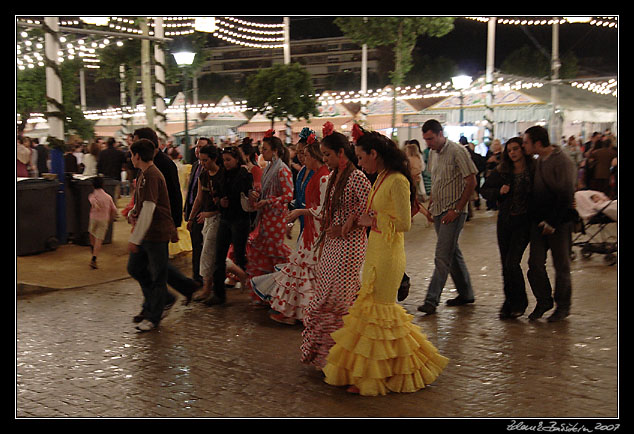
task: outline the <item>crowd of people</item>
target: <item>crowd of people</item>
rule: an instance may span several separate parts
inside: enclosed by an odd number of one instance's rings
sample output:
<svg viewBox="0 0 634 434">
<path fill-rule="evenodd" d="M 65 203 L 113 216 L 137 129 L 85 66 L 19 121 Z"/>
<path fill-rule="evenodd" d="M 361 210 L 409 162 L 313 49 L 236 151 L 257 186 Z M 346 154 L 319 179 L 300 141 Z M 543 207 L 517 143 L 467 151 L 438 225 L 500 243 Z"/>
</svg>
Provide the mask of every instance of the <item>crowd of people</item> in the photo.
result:
<svg viewBox="0 0 634 434">
<path fill-rule="evenodd" d="M 335 131 L 331 123 L 324 124 L 320 140 L 308 127 L 301 131 L 299 142 L 289 148 L 269 129 L 259 145 L 249 138 L 217 146 L 212 138 L 199 138 L 192 150 L 190 174 L 182 191 L 177 168 L 181 155 L 174 146 L 163 149 L 154 130 L 141 127 L 130 136 L 112 173 L 128 170 L 134 182 L 134 196 L 126 213 L 130 228 L 128 272 L 143 289 L 142 311 L 132 319 L 140 332 L 154 331 L 176 300 L 166 287 L 171 286 L 187 300 L 220 307 L 227 302 L 227 285 L 239 285 L 250 294 L 251 304 L 268 309 L 270 320 L 289 325 L 302 324 L 302 344 L 298 350 L 300 361 L 323 372 L 325 382 L 364 395 L 418 391 L 434 381 L 448 363 L 398 302 L 406 298 L 409 290 L 404 241 L 415 214 L 422 214 L 437 234 L 434 265 L 424 302 L 417 310 L 427 315 L 436 314 L 445 282 L 450 275 L 459 295 L 445 302 L 450 307 L 475 303 L 475 291 L 458 241 L 465 224 L 481 196 L 498 215 L 497 232 L 505 300 L 499 311 L 501 320 L 521 317 L 529 305 L 521 259 L 529 248 L 528 280 L 537 304 L 528 319 L 536 320 L 556 306 L 548 321 L 561 321 L 569 315 L 571 306 L 570 249 L 574 192 L 580 188 L 597 188 L 615 198 L 616 145 L 612 135 L 598 135 L 582 147 L 573 139 L 562 145 L 550 143 L 547 130 L 537 125 L 503 144 L 494 142 L 486 157 L 478 158 L 471 143 L 462 140 L 457 144 L 446 137 L 439 121 L 429 120 L 422 127 L 425 150 L 416 139 L 407 141 L 402 148 L 386 136 L 354 126 L 351 137 Z M 168 245 L 183 235 L 176 230 L 184 223 L 192 243 L 191 279 L 170 264 Z M 110 140 L 96 152 L 83 153 L 79 166 L 105 174 L 114 159 Z M 555 267 L 555 287 L 552 291 L 545 260 L 550 249 Z M 285 242 L 298 222 L 298 236 L 294 243 Z M 96 186 L 97 195 L 109 213 L 112 208 Z"/>
</svg>

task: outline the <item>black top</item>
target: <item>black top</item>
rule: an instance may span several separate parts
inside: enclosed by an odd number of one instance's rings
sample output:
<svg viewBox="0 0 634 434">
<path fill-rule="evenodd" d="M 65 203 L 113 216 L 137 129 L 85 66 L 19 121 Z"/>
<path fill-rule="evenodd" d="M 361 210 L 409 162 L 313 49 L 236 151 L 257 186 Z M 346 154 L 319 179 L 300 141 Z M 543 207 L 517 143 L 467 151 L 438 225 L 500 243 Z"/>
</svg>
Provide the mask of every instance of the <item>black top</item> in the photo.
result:
<svg viewBox="0 0 634 434">
<path fill-rule="evenodd" d="M 178 174 L 178 169 L 175 163 L 163 152 L 158 152 L 154 158 L 154 163 L 164 176 L 166 182 L 169 198 L 172 217 L 177 228 L 181 226 L 183 215 L 183 205 L 182 196 Z"/>
<path fill-rule="evenodd" d="M 499 208 L 498 219 L 504 220 L 513 215 L 527 214 L 531 211 L 530 207 L 531 203 L 534 172 L 534 168 L 532 164 L 528 164 L 525 171 L 519 174 L 505 172 L 501 172 L 497 170 L 492 171 L 481 188 L 480 192 L 485 199 L 497 202 Z M 510 189 L 508 193 L 504 195 L 500 194 L 500 188 L 504 185 L 509 185 Z"/>
<path fill-rule="evenodd" d="M 253 187 L 253 179 L 251 174 L 243 167 L 239 167 L 231 170 L 222 170 L 222 175 L 218 177 L 218 188 L 213 190 L 219 199 L 227 197 L 230 205 L 226 208 L 220 206 L 221 215 L 223 219 L 240 219 L 249 218 L 249 214 L 242 209 L 241 200 L 241 192 L 248 196 L 249 192 Z"/>
<path fill-rule="evenodd" d="M 113 147 L 105 149 L 99 153 L 97 167 L 98 173 L 102 173 L 104 176 L 121 181 L 121 172 L 126 160 L 125 153 Z"/>
<path fill-rule="evenodd" d="M 218 211 L 219 209 L 218 201 L 219 199 L 217 191 L 221 182 L 223 176 L 222 172 L 224 171 L 221 167 L 214 175 L 210 175 L 208 171 L 204 170 L 199 174 L 199 180 L 202 190 L 202 197 L 201 212 L 207 212 Z"/>
</svg>

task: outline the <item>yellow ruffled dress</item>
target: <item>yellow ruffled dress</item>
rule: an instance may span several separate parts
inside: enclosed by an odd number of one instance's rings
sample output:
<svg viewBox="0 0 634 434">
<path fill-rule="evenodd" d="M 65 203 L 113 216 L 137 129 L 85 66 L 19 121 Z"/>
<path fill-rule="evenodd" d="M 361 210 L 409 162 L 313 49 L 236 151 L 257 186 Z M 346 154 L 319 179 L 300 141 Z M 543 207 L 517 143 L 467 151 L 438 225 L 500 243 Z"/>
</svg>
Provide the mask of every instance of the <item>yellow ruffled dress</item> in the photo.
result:
<svg viewBox="0 0 634 434">
<path fill-rule="evenodd" d="M 183 218 L 181 226 L 177 228 L 178 240 L 176 243 L 170 242 L 168 245 L 169 257 L 172 258 L 184 253 L 191 252 L 192 248 L 190 233 L 187 229 L 187 222 Z M 177 164 L 180 185 L 184 204 L 187 196 L 187 185 L 192 166 L 189 164 Z"/>
<path fill-rule="evenodd" d="M 416 392 L 435 380 L 448 363 L 448 359 L 440 354 L 416 325 L 412 324 L 413 316 L 407 313 L 403 307 L 396 303 L 396 295 L 405 270 L 404 232 L 410 230 L 411 218 L 408 180 L 403 174 L 382 172 L 377 178 L 368 198 L 368 206 L 376 218 L 376 227 L 372 228 L 368 242 L 362 274 L 362 285 L 355 302 L 343 318 L 344 326 L 331 335 L 335 342 L 329 353 L 324 371 L 326 383 L 336 386 L 355 385 L 362 395 L 384 395 L 389 392 Z"/>
</svg>

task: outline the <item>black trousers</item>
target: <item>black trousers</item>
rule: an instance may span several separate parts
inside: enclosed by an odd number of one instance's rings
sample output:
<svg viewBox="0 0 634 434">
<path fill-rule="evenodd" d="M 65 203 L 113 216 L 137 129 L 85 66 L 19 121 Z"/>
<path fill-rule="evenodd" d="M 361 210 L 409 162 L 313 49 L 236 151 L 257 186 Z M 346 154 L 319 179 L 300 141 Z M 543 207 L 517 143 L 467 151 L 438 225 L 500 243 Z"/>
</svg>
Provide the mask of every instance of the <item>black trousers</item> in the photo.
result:
<svg viewBox="0 0 634 434">
<path fill-rule="evenodd" d="M 216 242 L 216 258 L 213 276 L 213 287 L 214 295 L 223 300 L 226 298 L 226 290 L 224 282 L 226 277 L 226 261 L 229 248 L 233 243 L 234 251 L 234 263 L 245 271 L 247 262 L 246 255 L 246 246 L 250 230 L 250 219 L 247 217 L 243 219 L 230 220 L 223 218 L 220 220 Z"/>
<path fill-rule="evenodd" d="M 505 299 L 502 309 L 503 313 L 508 314 L 512 312 L 524 312 L 528 304 L 525 279 L 521 266 L 522 257 L 530 241 L 530 230 L 531 224 L 530 220 L 526 214 L 521 215 L 499 216 L 497 226 L 497 230 L 498 246 L 500 251 Z"/>
</svg>

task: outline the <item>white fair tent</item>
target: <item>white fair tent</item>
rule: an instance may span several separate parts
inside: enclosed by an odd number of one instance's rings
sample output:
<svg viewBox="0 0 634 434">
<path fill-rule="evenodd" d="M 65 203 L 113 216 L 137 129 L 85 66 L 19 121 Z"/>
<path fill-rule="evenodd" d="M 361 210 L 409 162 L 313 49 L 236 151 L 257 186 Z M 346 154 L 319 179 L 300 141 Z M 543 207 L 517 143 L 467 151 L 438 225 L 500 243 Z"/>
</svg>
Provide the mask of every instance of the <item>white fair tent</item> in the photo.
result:
<svg viewBox="0 0 634 434">
<path fill-rule="evenodd" d="M 489 92 L 484 77 L 475 80 L 471 88 L 465 91 L 462 101 L 458 95 L 452 95 L 418 113 L 426 118 L 440 117 L 451 128 L 460 126 L 460 112 L 463 111 L 463 123 L 467 126 L 475 126 L 479 128 L 476 140 L 482 141 L 486 126 L 483 120 L 490 108 L 494 115 L 490 118 L 493 123 L 495 137 L 503 141 L 536 124 L 547 125 L 553 112 L 552 89 L 553 84 L 548 81 L 542 81 L 497 74 L 493 92 Z M 618 101 L 614 96 L 600 94 L 569 85 L 565 85 L 558 88 L 558 115 L 561 121 L 563 135 L 587 136 L 596 130 L 610 129 L 616 130 L 618 115 Z"/>
</svg>

